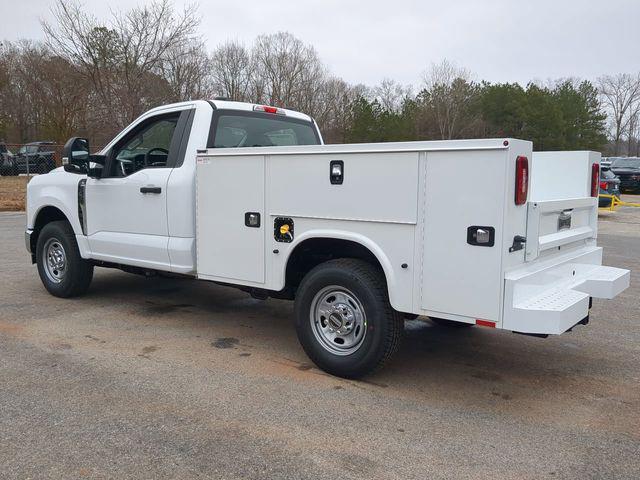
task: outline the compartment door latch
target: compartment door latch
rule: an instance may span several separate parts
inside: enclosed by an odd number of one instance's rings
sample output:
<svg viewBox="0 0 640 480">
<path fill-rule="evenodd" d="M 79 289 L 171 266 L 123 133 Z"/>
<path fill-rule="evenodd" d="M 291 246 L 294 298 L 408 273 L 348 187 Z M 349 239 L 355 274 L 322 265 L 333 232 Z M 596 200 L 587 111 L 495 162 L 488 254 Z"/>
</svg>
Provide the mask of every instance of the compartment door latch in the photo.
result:
<svg viewBox="0 0 640 480">
<path fill-rule="evenodd" d="M 467 243 L 474 246 L 493 247 L 495 242 L 495 228 L 488 226 L 470 226 L 467 230 Z"/>
<path fill-rule="evenodd" d="M 509 249 L 510 254 L 512 252 L 518 251 L 523 249 L 525 244 L 526 244 L 526 237 L 520 235 L 516 235 L 513 240 L 513 244 Z"/>
<path fill-rule="evenodd" d="M 330 162 L 330 183 L 334 185 L 338 185 L 343 184 L 344 178 L 344 162 L 341 160 L 335 160 Z"/>
</svg>

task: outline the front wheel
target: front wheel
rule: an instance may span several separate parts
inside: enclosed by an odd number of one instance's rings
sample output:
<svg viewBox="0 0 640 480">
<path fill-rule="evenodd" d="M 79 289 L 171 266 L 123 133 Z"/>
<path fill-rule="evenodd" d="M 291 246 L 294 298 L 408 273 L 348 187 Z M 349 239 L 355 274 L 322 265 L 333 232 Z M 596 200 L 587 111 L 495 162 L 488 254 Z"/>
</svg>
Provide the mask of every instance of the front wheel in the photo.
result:
<svg viewBox="0 0 640 480">
<path fill-rule="evenodd" d="M 38 237 L 36 249 L 36 256 L 38 272 L 42 282 L 48 292 L 55 296 L 65 298 L 81 295 L 85 293 L 89 287 L 93 276 L 93 265 L 81 257 L 73 230 L 67 221 L 57 221 L 46 224 L 43 228 Z"/>
<path fill-rule="evenodd" d="M 403 331 L 403 317 L 390 306 L 384 275 L 369 263 L 353 259 L 337 259 L 320 264 L 306 275 L 297 292 L 295 304 L 296 330 L 300 341 L 306 353 L 317 366 L 328 373 L 345 378 L 358 378 L 370 373 L 385 364 L 397 350 Z"/>
</svg>

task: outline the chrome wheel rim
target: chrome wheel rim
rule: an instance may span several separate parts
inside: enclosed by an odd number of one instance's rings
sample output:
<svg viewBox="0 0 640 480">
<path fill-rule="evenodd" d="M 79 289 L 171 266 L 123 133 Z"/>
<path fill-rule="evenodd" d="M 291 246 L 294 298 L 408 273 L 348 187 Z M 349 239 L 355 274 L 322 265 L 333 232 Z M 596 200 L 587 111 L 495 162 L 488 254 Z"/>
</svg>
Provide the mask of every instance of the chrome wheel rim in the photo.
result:
<svg viewBox="0 0 640 480">
<path fill-rule="evenodd" d="M 67 270 L 66 254 L 64 248 L 59 240 L 55 238 L 51 238 L 46 241 L 43 250 L 43 263 L 45 272 L 49 280 L 54 283 L 59 283 L 63 281 Z"/>
<path fill-rule="evenodd" d="M 312 330 L 317 341 L 324 349 L 333 354 L 343 356 L 352 354 L 360 348 L 366 336 L 367 324 L 366 315 L 361 302 L 352 292 L 345 288 L 338 286 L 328 286 L 319 291 L 315 296 L 311 304 L 310 322 Z"/>
</svg>

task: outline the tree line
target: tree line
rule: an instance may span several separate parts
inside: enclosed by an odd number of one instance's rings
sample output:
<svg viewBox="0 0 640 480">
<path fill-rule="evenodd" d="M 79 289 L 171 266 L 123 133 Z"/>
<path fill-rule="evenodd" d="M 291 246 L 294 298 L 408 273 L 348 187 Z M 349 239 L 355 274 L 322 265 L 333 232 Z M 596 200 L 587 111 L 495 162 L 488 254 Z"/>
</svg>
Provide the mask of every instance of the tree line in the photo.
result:
<svg viewBox="0 0 640 480">
<path fill-rule="evenodd" d="M 40 140 L 62 141 L 75 134 L 88 136 L 94 146 L 103 145 L 144 111 L 161 104 L 192 99 L 219 97 L 291 108 L 312 115 L 319 124 L 328 143 L 420 140 L 495 137 L 514 137 L 533 140 L 535 149 L 593 149 L 615 154 L 640 155 L 640 76 L 627 74 L 608 75 L 594 81 L 567 79 L 542 84 L 492 83 L 474 80 L 470 72 L 445 60 L 428 68 L 416 89 L 388 79 L 373 87 L 350 84 L 329 71 L 314 48 L 286 32 L 260 35 L 250 46 L 230 40 L 209 51 L 198 34 L 199 17 L 195 6 L 178 11 L 169 0 L 157 0 L 146 5 L 115 13 L 106 21 L 96 19 L 78 3 L 60 0 L 53 7 L 50 21 L 43 22 L 45 42 L 24 41 L 0 43 L 0 139 L 13 143 Z"/>
</svg>

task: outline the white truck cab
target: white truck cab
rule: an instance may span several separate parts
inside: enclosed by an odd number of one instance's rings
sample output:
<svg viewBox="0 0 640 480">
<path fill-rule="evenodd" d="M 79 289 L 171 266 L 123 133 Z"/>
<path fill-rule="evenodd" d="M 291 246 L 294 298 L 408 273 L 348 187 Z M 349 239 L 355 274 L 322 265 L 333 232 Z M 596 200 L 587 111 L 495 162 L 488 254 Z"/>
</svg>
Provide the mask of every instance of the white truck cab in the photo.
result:
<svg viewBox="0 0 640 480">
<path fill-rule="evenodd" d="M 296 299 L 296 330 L 305 351 L 320 368 L 343 377 L 359 377 L 382 365 L 398 347 L 404 317 L 425 315 L 442 324 L 500 328 L 533 335 L 559 334 L 588 319 L 591 297 L 612 298 L 629 285 L 629 271 L 601 265 L 603 252 L 596 244 L 599 153 L 583 152 L 532 153 L 531 142 L 504 139 L 340 145 L 324 145 L 315 121 L 304 114 L 273 107 L 225 101 L 193 101 L 153 109 L 136 120 L 96 155 L 88 156 L 88 142 L 72 138 L 65 148 L 66 166 L 33 179 L 28 186 L 27 247 L 48 292 L 65 298 L 88 290 L 94 266 L 115 267 L 138 273 L 170 272 L 241 288 L 255 296 Z M 441 180 L 456 171 L 457 190 Z M 561 182 L 551 170 L 561 168 Z"/>
</svg>

